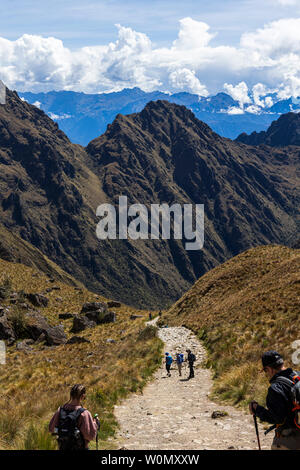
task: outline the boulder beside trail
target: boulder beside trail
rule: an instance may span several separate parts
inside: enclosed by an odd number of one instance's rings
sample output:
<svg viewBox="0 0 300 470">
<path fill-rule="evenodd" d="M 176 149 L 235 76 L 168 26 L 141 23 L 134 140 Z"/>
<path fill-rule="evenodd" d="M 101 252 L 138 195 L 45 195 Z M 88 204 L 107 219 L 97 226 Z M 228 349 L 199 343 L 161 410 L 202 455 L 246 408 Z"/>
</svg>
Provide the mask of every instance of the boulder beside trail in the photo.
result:
<svg viewBox="0 0 300 470">
<path fill-rule="evenodd" d="M 73 323 L 72 332 L 78 332 L 83 330 L 86 328 L 93 327 L 100 324 L 107 323 L 111 323 L 116 321 L 116 313 L 112 311 L 108 311 L 107 303 L 102 302 L 88 302 L 83 304 L 80 314 L 75 316 Z"/>
<path fill-rule="evenodd" d="M 47 307 L 49 302 L 49 299 L 45 296 L 41 294 L 27 293 L 29 294 L 25 294 L 25 297 L 36 307 Z"/>
<path fill-rule="evenodd" d="M 213 411 L 211 417 L 212 419 L 216 419 L 221 418 L 229 415 L 228 414 L 226 411 L 222 411 L 216 410 L 217 411 Z"/>
<path fill-rule="evenodd" d="M 39 339 L 42 334 L 44 334 L 46 339 L 46 344 L 50 346 L 63 344 L 68 340 L 64 332 L 64 329 L 62 325 L 50 326 L 47 321 L 44 317 L 37 313 L 28 313 L 26 316 L 26 330 L 28 331 L 28 335 L 35 341 Z"/>
<path fill-rule="evenodd" d="M 54 346 L 62 344 L 66 344 L 67 338 L 64 332 L 64 329 L 62 325 L 58 325 L 53 327 L 45 332 L 47 340 L 48 341 L 46 341 L 49 346 Z"/>
<path fill-rule="evenodd" d="M 81 314 L 84 314 L 88 312 L 92 312 L 97 311 L 102 313 L 106 313 L 107 311 L 107 304 L 103 302 L 85 302 L 82 307 Z"/>
<path fill-rule="evenodd" d="M 96 326 L 96 322 L 89 320 L 86 316 L 82 316 L 76 315 L 78 316 L 74 316 L 73 325 L 71 331 L 71 332 L 76 333 L 80 332 L 86 329 L 87 328 L 91 328 Z"/>
<path fill-rule="evenodd" d="M 16 349 L 19 351 L 30 351 L 32 350 L 31 345 L 35 342 L 31 339 L 27 339 L 17 343 L 16 345 Z"/>
<path fill-rule="evenodd" d="M 116 319 L 117 317 L 115 312 L 111 311 L 106 314 L 100 319 L 100 323 L 112 323 L 116 322 Z"/>
<path fill-rule="evenodd" d="M 18 330 L 15 330 L 13 320 L 6 314 L 0 315 L 0 339 L 8 340 L 8 344 L 11 344 L 18 339 L 26 338 L 27 344 L 29 340 L 40 342 L 41 341 L 45 341 L 48 346 L 64 344 L 67 340 L 64 330 L 62 325 L 51 326 L 43 316 L 35 312 L 27 312 L 24 317 L 24 323 L 21 336 L 18 334 Z M 19 348 L 23 348 L 22 342 Z"/>
<path fill-rule="evenodd" d="M 96 324 L 111 323 L 115 322 L 116 320 L 116 316 L 115 312 L 101 312 L 101 310 L 91 312 L 87 312 L 85 316 L 86 317 L 91 321 L 95 322 Z"/>
<path fill-rule="evenodd" d="M 2 314 L 0 317 L 0 340 L 7 340 L 9 344 L 13 343 L 16 339 L 14 330 L 13 329 L 11 324 L 8 319 L 6 314 Z"/>
</svg>

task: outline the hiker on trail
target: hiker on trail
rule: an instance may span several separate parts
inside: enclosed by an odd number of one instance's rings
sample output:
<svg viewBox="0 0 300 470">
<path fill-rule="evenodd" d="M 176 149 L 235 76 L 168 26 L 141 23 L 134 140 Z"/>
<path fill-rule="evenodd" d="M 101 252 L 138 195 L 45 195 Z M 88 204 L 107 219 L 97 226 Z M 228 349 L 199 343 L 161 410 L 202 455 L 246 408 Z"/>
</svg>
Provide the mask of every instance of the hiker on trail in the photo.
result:
<svg viewBox="0 0 300 470">
<path fill-rule="evenodd" d="M 151 322 L 152 318 L 152 313 L 150 311 L 149 315 L 149 319 Z"/>
<path fill-rule="evenodd" d="M 187 349 L 186 351 L 188 354 L 187 359 L 189 366 L 189 368 L 190 370 L 188 379 L 194 378 L 194 363 L 196 359 L 195 355 L 192 353 L 190 349 Z"/>
<path fill-rule="evenodd" d="M 162 311 L 160 310 L 158 314 L 160 318 L 162 315 Z"/>
<path fill-rule="evenodd" d="M 182 365 L 184 361 L 184 354 L 180 353 L 176 353 L 176 363 L 178 368 L 179 376 L 182 376 L 182 372 L 181 374 L 182 369 Z"/>
<path fill-rule="evenodd" d="M 300 378 L 297 378 L 300 372 L 295 372 L 290 368 L 284 367 L 284 362 L 282 357 L 277 351 L 267 351 L 262 356 L 262 360 L 263 370 L 270 383 L 266 400 L 267 409 L 253 401 L 249 404 L 250 413 L 258 417 L 263 421 L 274 425 L 267 430 L 269 431 L 276 428 L 275 435 L 271 449 L 274 450 L 300 450 L 300 420 L 297 411 L 293 411 L 298 400 L 297 396 L 300 392 Z M 294 400 L 292 396 L 294 393 Z"/>
<path fill-rule="evenodd" d="M 171 369 L 171 365 L 173 361 L 173 359 L 171 355 L 167 352 L 165 354 L 165 360 L 166 368 L 168 376 L 169 377 L 171 376 L 170 369 Z"/>
<path fill-rule="evenodd" d="M 88 450 L 88 445 L 90 441 L 96 438 L 100 425 L 98 419 L 93 419 L 89 411 L 82 407 L 81 402 L 85 399 L 86 393 L 86 389 L 83 385 L 77 384 L 72 387 L 70 394 L 70 400 L 64 405 L 60 407 L 53 416 L 49 425 L 49 432 L 57 434 L 58 438 L 59 450 Z"/>
</svg>

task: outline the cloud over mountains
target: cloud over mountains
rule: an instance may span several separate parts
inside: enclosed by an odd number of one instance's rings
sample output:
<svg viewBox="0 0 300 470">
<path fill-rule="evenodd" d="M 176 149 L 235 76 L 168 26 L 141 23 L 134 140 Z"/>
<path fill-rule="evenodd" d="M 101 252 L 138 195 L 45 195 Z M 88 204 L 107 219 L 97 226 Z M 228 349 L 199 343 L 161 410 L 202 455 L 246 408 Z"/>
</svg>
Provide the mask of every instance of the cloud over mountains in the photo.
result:
<svg viewBox="0 0 300 470">
<path fill-rule="evenodd" d="M 209 24 L 187 17 L 180 20 L 178 36 L 168 47 L 157 47 L 145 33 L 135 31 L 131 28 L 117 25 L 118 35 L 117 40 L 106 45 L 96 45 L 74 50 L 68 49 L 60 39 L 26 34 L 14 41 L 0 37 L 0 77 L 9 87 L 25 91 L 47 91 L 57 89 L 91 92 L 116 91 L 124 88 L 137 86 L 147 91 L 158 89 L 171 92 L 186 91 L 205 96 L 223 89 L 239 102 L 241 108 L 248 105 L 255 106 L 269 105 L 259 98 L 269 92 L 277 94 L 281 99 L 291 96 L 297 97 L 300 93 L 300 18 L 283 19 L 269 23 L 254 31 L 243 33 L 238 46 L 214 45 L 215 34 L 211 33 Z M 248 87 L 253 92 L 250 100 Z"/>
</svg>

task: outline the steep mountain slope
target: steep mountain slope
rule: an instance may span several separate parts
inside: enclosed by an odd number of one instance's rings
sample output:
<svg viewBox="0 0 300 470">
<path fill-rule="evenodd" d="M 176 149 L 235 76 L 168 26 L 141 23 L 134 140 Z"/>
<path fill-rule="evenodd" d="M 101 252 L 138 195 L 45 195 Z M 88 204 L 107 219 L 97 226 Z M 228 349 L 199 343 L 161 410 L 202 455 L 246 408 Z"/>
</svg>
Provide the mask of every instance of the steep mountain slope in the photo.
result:
<svg viewBox="0 0 300 470">
<path fill-rule="evenodd" d="M 150 102 L 141 113 L 128 116 L 118 116 L 104 135 L 88 144 L 87 151 L 94 159 L 95 165 L 101 168 L 103 189 L 112 198 L 130 186 L 133 199 L 145 203 L 152 201 L 188 201 L 205 204 L 206 224 L 205 263 L 219 260 L 226 252 L 226 258 L 241 251 L 243 247 L 282 238 L 281 230 L 294 232 L 295 226 L 295 218 L 298 213 L 294 205 L 299 199 L 298 176 L 295 170 L 299 164 L 298 152 L 279 150 L 256 150 L 220 137 L 185 108 L 165 102 Z M 286 219 L 287 225 L 285 229 L 270 221 L 280 221 L 283 209 L 292 215 Z M 195 266 L 199 269 L 200 258 L 196 258 Z M 189 255 L 193 258 L 201 255 Z"/>
<path fill-rule="evenodd" d="M 58 280 L 67 284 L 83 287 L 82 284 L 62 269 L 52 261 L 39 250 L 31 244 L 27 242 L 19 236 L 6 228 L 2 225 L 0 225 L 0 258 L 7 261 L 21 263 L 27 266 L 32 267 L 46 274 L 55 280 Z"/>
<path fill-rule="evenodd" d="M 0 191 L 1 195 L 0 214 L 1 221 L 6 228 L 31 244 L 77 278 L 88 284 L 93 277 L 91 265 L 94 254 L 97 256 L 96 240 L 92 257 L 89 252 L 93 243 L 87 243 L 88 231 L 92 232 L 94 214 L 93 197 L 101 201 L 101 186 L 96 176 L 92 174 L 85 165 L 86 154 L 81 147 L 71 144 L 67 137 L 59 130 L 57 125 L 40 110 L 26 103 L 21 102 L 16 93 L 7 90 L 6 105 L 0 107 Z M 80 260 L 85 259 L 86 270 L 83 274 Z M 93 190 L 88 186 L 93 186 L 94 196 L 84 197 Z"/>
<path fill-rule="evenodd" d="M 160 361 L 162 344 L 156 336 L 154 329 L 145 328 L 145 319 L 148 313 L 122 305 L 113 309 L 116 314 L 116 322 L 98 325 L 76 334 L 77 342 L 48 347 L 43 340 L 28 342 L 21 340 L 6 348 L 6 365 L 0 364 L 0 378 L 2 386 L 2 392 L 0 396 L 0 449 L 50 450 L 57 449 L 56 440 L 48 431 L 48 422 L 57 408 L 69 399 L 69 389 L 76 383 L 84 383 L 87 388 L 87 396 L 84 405 L 93 413 L 98 412 L 102 424 L 99 436 L 100 446 L 110 446 L 102 441 L 113 435 L 117 423 L 113 415 L 113 407 L 119 398 L 142 389 L 148 378 L 158 366 Z M 1 312 L 0 319 L 12 317 L 20 332 L 26 325 L 27 314 L 32 308 L 30 302 L 18 299 L 17 294 L 21 292 L 30 293 L 45 293 L 49 305 L 39 308 L 39 315 L 48 320 L 51 325 L 63 325 L 64 331 L 68 339 L 75 336 L 71 333 L 72 319 L 62 319 L 59 314 L 80 314 L 83 304 L 87 302 L 102 302 L 106 300 L 85 289 L 79 289 L 58 281 L 54 285 L 48 277 L 35 269 L 21 264 L 8 262 L 0 259 L 0 287 L 10 285 L 12 295 L 5 299 L 1 296 Z M 134 320 L 130 319 L 131 315 L 140 315 Z M 96 445 L 93 441 L 92 448 Z"/>
<path fill-rule="evenodd" d="M 5 228 L 28 242 L 91 289 L 104 295 L 135 305 L 160 307 L 178 298 L 201 274 L 234 255 L 254 245 L 283 242 L 296 231 L 299 202 L 299 153 L 297 149 L 256 149 L 220 137 L 184 107 L 162 101 L 150 102 L 141 113 L 126 116 L 118 115 L 105 134 L 91 142 L 86 149 L 71 143 L 52 120 L 37 108 L 21 101 L 16 93 L 7 91 L 7 103 L 0 106 L 0 219 Z M 97 240 L 95 231 L 98 219 L 95 215 L 97 206 L 104 202 L 117 203 L 119 195 L 127 195 L 129 204 L 136 202 L 143 203 L 148 207 L 153 203 L 205 203 L 205 249 L 201 251 L 186 251 L 182 240 Z"/>
<path fill-rule="evenodd" d="M 295 145 L 300 146 L 300 113 L 292 113 L 290 112 L 279 117 L 279 119 L 272 122 L 271 126 L 266 131 L 258 132 L 260 133 L 254 132 L 248 136 L 245 132 L 239 135 L 236 141 L 251 145 L 269 145 L 275 147 L 281 147 L 291 145 Z"/>
<path fill-rule="evenodd" d="M 293 349 L 292 342 L 299 339 L 300 317 L 300 251 L 281 246 L 266 246 L 251 249 L 237 256 L 207 273 L 197 281 L 191 289 L 169 310 L 162 320 L 169 325 L 185 325 L 198 334 L 199 338 L 203 339 L 209 351 L 208 365 L 213 366 L 216 380 L 215 389 L 219 397 L 238 403 L 255 398 L 264 400 L 267 382 L 263 374 L 258 374 L 261 368 L 260 359 L 263 350 L 277 349 L 284 354 L 287 364 L 291 364 Z"/>
<path fill-rule="evenodd" d="M 206 98 L 186 92 L 176 93 L 171 95 L 159 91 L 145 92 L 136 87 L 132 89 L 125 89 L 119 92 L 96 94 L 87 94 L 68 91 L 53 91 L 46 93 L 20 93 L 21 97 L 30 103 L 38 106 L 57 122 L 62 130 L 66 133 L 72 142 L 84 145 L 106 131 L 107 125 L 112 123 L 117 114 L 128 114 L 141 111 L 149 101 L 164 100 L 185 106 L 195 114 L 197 118 L 203 120 L 216 132 L 225 137 L 236 138 L 240 133 L 265 130 L 282 111 L 278 102 L 278 111 L 266 109 L 257 110 L 258 114 L 246 111 L 242 115 L 237 101 L 224 92 Z M 292 103 L 284 106 L 285 112 L 292 110 Z M 237 115 L 230 110 L 237 107 Z"/>
</svg>

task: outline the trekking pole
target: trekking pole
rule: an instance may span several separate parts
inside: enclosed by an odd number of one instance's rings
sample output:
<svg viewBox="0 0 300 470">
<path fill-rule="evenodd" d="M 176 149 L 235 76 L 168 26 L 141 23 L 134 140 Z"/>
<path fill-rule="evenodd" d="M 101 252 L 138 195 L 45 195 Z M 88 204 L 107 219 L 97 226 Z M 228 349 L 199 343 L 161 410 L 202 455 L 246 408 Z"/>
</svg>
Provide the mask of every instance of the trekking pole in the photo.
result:
<svg viewBox="0 0 300 470">
<path fill-rule="evenodd" d="M 98 427 L 96 437 L 96 449 L 98 452 L 98 439 L 99 427 L 98 423 L 99 423 L 98 419 L 98 415 L 97 412 L 94 416 L 94 419 L 96 419 Z"/>
<path fill-rule="evenodd" d="M 257 422 L 257 418 L 255 412 L 253 415 L 254 422 L 256 433 L 258 445 L 259 450 L 261 450 L 260 440 L 259 436 L 259 432 Z"/>
</svg>

